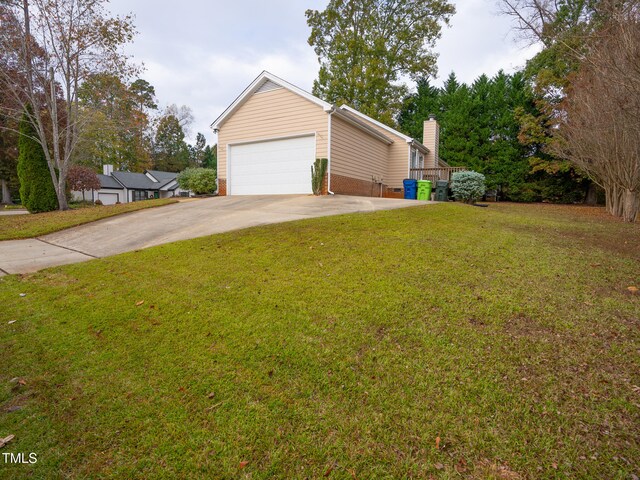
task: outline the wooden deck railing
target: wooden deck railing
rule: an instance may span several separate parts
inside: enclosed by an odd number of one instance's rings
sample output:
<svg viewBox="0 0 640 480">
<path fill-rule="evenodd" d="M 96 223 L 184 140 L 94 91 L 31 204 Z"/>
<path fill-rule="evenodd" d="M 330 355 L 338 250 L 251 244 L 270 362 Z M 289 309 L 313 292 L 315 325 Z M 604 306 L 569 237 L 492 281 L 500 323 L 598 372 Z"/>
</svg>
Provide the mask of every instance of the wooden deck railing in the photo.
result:
<svg viewBox="0 0 640 480">
<path fill-rule="evenodd" d="M 440 167 L 436 168 L 410 168 L 410 178 L 418 180 L 429 180 L 433 182 L 440 180 L 450 181 L 453 173 L 467 170 L 467 167 Z"/>
</svg>

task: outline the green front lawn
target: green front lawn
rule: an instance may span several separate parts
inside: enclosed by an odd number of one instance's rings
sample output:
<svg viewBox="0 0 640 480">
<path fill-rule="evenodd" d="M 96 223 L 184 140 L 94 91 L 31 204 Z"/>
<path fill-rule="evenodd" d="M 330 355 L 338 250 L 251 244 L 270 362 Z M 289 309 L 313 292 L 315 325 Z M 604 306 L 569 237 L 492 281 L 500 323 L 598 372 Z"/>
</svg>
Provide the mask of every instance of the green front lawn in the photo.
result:
<svg viewBox="0 0 640 480">
<path fill-rule="evenodd" d="M 322 218 L 250 229 L 172 244 L 24 276 L 0 278 L 0 304 L 4 306 L 0 331 L 0 437 L 16 436 L 1 452 L 37 452 L 35 465 L 0 465 L 1 478 L 324 478 L 629 478 L 640 469 L 640 295 L 627 287 L 640 287 L 640 224 L 627 225 L 608 218 L 600 209 L 492 204 L 487 210 L 454 203 L 399 210 Z"/>
<path fill-rule="evenodd" d="M 173 198 L 167 199 L 158 199 L 105 206 L 93 206 L 89 208 L 80 208 L 68 210 L 25 215 L 14 215 L 0 216 L 0 240 L 10 240 L 36 237 L 113 216 L 138 210 L 166 205 L 179 201 Z"/>
</svg>

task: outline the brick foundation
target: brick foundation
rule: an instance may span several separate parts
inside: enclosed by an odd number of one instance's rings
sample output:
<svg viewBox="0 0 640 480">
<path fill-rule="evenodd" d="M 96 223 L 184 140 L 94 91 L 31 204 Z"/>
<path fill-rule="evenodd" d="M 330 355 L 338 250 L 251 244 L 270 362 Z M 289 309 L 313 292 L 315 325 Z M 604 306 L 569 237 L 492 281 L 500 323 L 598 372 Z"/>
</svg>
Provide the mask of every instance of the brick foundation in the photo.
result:
<svg viewBox="0 0 640 480">
<path fill-rule="evenodd" d="M 339 175 L 331 174 L 331 188 L 334 193 L 338 194 L 373 197 L 380 197 L 380 184 Z M 403 198 L 404 194 L 402 188 L 398 193 L 391 188 L 383 184 L 382 196 L 386 198 Z M 226 179 L 218 179 L 218 196 L 227 196 L 227 186 Z M 322 187 L 322 195 L 328 195 L 328 174 L 325 174 Z"/>
<path fill-rule="evenodd" d="M 380 197 L 380 184 L 369 181 L 357 179 L 335 174 L 331 174 L 331 189 L 333 193 L 339 194 L 372 197 Z M 383 184 L 382 188 L 383 196 L 387 187 Z"/>
<path fill-rule="evenodd" d="M 226 196 L 227 194 L 227 188 L 226 179 L 218 179 L 218 195 L 221 196 Z"/>
<path fill-rule="evenodd" d="M 404 197 L 404 191 L 401 187 L 400 189 L 386 188 L 384 192 L 383 191 L 383 196 L 386 198 L 390 198 L 403 199 Z M 395 191 L 395 190 L 399 190 L 400 191 Z"/>
</svg>

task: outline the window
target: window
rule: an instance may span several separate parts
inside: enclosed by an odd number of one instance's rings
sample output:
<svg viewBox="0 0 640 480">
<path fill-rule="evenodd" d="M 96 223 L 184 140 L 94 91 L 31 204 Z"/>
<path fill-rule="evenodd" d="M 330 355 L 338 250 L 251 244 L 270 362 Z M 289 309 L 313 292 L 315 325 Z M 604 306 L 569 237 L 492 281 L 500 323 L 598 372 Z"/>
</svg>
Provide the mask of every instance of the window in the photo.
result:
<svg viewBox="0 0 640 480">
<path fill-rule="evenodd" d="M 410 164 L 412 169 L 419 168 L 418 166 L 417 153 L 418 153 L 417 150 L 412 148 L 411 151 L 411 159 Z"/>
<path fill-rule="evenodd" d="M 132 193 L 132 201 L 135 201 L 146 200 L 147 198 L 146 192 L 143 190 L 133 190 Z"/>
</svg>

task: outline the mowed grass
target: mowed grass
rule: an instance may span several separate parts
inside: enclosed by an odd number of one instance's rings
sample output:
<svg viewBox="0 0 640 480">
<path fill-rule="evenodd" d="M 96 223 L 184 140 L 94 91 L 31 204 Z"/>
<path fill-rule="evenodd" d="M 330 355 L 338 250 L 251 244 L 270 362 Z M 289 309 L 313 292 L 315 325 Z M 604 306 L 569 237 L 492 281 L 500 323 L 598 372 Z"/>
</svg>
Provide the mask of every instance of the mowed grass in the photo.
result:
<svg viewBox="0 0 640 480">
<path fill-rule="evenodd" d="M 16 435 L 1 452 L 37 452 L 38 463 L 31 465 L 0 465 L 0 478 L 478 478 L 591 478 L 626 479 L 639 474 L 640 444 L 640 296 L 627 289 L 640 284 L 640 226 L 620 223 L 590 208 L 496 205 L 484 209 L 453 204 L 323 218 L 256 228 L 167 245 L 21 277 L 0 278 L 0 302 L 4 311 L 0 328 L 0 436 Z"/>
<path fill-rule="evenodd" d="M 7 240 L 29 238 L 40 236 L 105 218 L 142 209 L 157 207 L 177 202 L 179 200 L 172 198 L 166 199 L 157 199 L 113 205 L 82 208 L 63 211 L 57 211 L 34 214 L 0 216 L 0 240 Z"/>
</svg>

